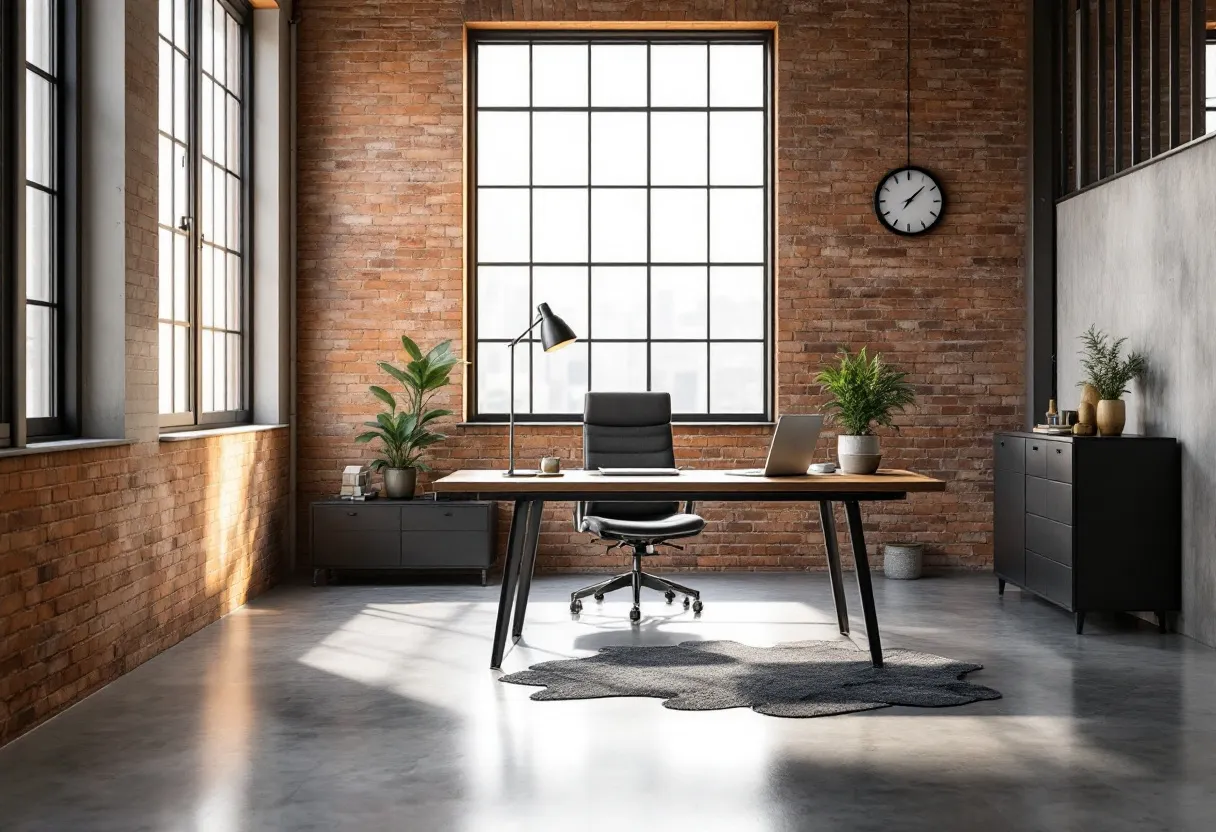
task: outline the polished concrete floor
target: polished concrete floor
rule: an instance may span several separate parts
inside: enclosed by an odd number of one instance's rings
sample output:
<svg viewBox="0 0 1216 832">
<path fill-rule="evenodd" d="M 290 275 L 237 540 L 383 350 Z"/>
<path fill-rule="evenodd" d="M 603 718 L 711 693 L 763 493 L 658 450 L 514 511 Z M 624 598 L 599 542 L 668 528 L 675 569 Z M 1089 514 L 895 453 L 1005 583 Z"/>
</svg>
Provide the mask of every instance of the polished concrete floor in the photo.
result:
<svg viewBox="0 0 1216 832">
<path fill-rule="evenodd" d="M 884 642 L 985 664 L 972 679 L 1003 691 L 1004 699 L 945 710 L 898 708 L 818 719 L 777 719 L 747 711 L 673 712 L 648 699 L 532 702 L 529 688 L 500 684 L 487 664 L 498 588 L 462 585 L 286 587 L 275 590 L 143 666 L 0 751 L 0 830 L 426 830 L 727 830 L 734 832 L 869 830 L 1211 830 L 1216 827 L 1216 651 L 1127 619 L 1093 616 L 1083 637 L 1074 636 L 1071 616 L 1012 589 L 1000 600 L 990 576 L 958 576 L 903 583 L 876 579 Z M 731 638 L 754 644 L 837 636 L 825 575 L 685 575 L 706 597 L 701 619 L 650 596 L 641 625 L 631 629 L 620 594 L 571 622 L 563 595 L 581 582 L 575 577 L 538 579 L 523 640 L 505 659 L 507 671 L 553 657 L 583 655 L 603 645 Z M 854 637 L 864 645 L 857 593 L 850 591 Z"/>
</svg>

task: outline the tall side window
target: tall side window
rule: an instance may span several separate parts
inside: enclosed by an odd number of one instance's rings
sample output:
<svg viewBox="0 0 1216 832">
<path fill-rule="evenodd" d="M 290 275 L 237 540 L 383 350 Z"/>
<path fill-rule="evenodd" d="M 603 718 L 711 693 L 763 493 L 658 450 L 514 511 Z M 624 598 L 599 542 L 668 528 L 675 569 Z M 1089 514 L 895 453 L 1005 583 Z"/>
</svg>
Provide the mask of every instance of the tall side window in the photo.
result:
<svg viewBox="0 0 1216 832">
<path fill-rule="evenodd" d="M 249 10 L 245 4 L 221 0 L 160 0 L 159 39 L 159 406 L 162 427 L 234 424 L 249 420 L 250 329 L 248 303 L 248 92 Z"/>
<path fill-rule="evenodd" d="M 768 32 L 675 33 L 533 32 L 473 31 L 471 45 L 469 126 L 472 139 L 470 190 L 471 354 L 473 374 L 472 419 L 503 420 L 509 405 L 510 371 L 515 374 L 515 410 L 522 420 L 579 420 L 585 391 L 670 391 L 677 419 L 757 422 L 771 414 L 773 227 L 772 41 Z M 537 336 L 519 346 L 511 369 L 508 344 L 527 327 L 539 302 L 545 302 L 580 335 L 578 343 L 555 353 L 542 354 Z"/>
</svg>

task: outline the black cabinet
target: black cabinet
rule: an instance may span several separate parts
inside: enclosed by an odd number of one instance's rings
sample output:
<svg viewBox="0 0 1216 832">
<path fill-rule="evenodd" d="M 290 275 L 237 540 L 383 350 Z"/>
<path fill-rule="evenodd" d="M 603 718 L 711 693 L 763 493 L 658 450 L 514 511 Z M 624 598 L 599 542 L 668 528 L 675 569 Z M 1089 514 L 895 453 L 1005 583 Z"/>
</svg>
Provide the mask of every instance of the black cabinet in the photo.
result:
<svg viewBox="0 0 1216 832">
<path fill-rule="evenodd" d="M 994 436 L 994 566 L 1001 594 L 1007 581 L 1075 613 L 1077 633 L 1082 631 L 1085 613 L 1092 611 L 1154 611 L 1164 629 L 1167 614 L 1181 609 L 1181 453 L 1176 439 L 1151 437 L 1058 437 L 1012 431 Z"/>
<path fill-rule="evenodd" d="M 375 569 L 473 570 L 480 573 L 483 585 L 494 556 L 496 536 L 496 513 L 493 501 L 439 502 L 429 500 L 357 502 L 327 499 L 311 505 L 311 546 L 315 583 L 322 570 Z"/>
</svg>

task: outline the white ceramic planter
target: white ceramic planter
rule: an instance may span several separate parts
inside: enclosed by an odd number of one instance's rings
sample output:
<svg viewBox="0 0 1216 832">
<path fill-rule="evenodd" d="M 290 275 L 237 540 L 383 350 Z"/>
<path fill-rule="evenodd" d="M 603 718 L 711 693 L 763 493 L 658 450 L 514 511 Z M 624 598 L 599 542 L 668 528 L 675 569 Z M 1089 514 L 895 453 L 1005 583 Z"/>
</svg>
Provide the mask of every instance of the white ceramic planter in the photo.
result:
<svg viewBox="0 0 1216 832">
<path fill-rule="evenodd" d="M 881 459 L 879 443 L 879 437 L 875 435 L 839 435 L 838 440 L 838 463 L 842 472 L 848 474 L 873 474 L 878 470 Z"/>
</svg>

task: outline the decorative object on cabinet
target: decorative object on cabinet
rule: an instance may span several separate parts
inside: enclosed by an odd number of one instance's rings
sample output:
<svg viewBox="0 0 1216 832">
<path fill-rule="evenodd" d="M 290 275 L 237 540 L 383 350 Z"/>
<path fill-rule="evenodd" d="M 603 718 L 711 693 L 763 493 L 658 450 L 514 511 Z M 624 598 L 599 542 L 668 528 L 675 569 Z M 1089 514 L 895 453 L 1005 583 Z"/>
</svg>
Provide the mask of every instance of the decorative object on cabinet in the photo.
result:
<svg viewBox="0 0 1216 832">
<path fill-rule="evenodd" d="M 873 433 L 873 426 L 895 427 L 891 416 L 914 402 L 916 393 L 906 379 L 907 374 L 882 361 L 880 353 L 868 358 L 865 347 L 855 356 L 843 349 L 839 352 L 840 366 L 824 368 L 815 380 L 831 398 L 824 406 L 833 421 L 840 425 L 843 431 L 838 437 L 838 460 L 840 469 L 846 474 L 874 474 L 882 459 L 878 436 Z"/>
<path fill-rule="evenodd" d="M 497 547 L 495 503 L 482 501 L 438 501 L 422 499 L 408 502 L 379 501 L 357 504 L 334 499 L 316 502 L 311 505 L 310 535 L 314 586 L 324 574 L 344 570 L 428 570 L 477 571 L 484 586 Z"/>
<path fill-rule="evenodd" d="M 1128 392 L 1127 385 L 1144 373 L 1147 364 L 1144 355 L 1133 351 L 1122 357 L 1122 350 L 1127 338 L 1121 337 L 1112 341 L 1106 333 L 1091 325 L 1087 331 L 1080 336 L 1083 346 L 1080 355 L 1085 377 L 1082 383 L 1093 387 L 1099 397 L 1096 408 L 1096 420 L 1099 434 L 1103 436 L 1121 436 L 1125 424 L 1127 411 L 1121 397 Z"/>
<path fill-rule="evenodd" d="M 383 471 L 386 496 L 392 499 L 413 499 L 418 469 L 430 470 L 422 460 L 427 448 L 447 437 L 443 434 L 430 430 L 427 426 L 436 420 L 452 414 L 448 409 L 429 409 L 429 404 L 434 395 L 449 383 L 450 370 L 461 361 L 451 353 L 451 340 L 441 342 L 424 355 L 415 342 L 406 336 L 402 336 L 402 344 L 410 360 L 404 370 L 382 360 L 377 365 L 404 387 L 405 398 L 399 411 L 397 398 L 381 386 L 369 386 L 370 392 L 390 409 L 377 414 L 375 421 L 364 422 L 364 426 L 372 429 L 356 437 L 356 443 L 381 442 L 380 455 L 370 463 L 371 469 Z"/>
<path fill-rule="evenodd" d="M 1013 432 L 994 436 L 995 473 L 994 518 L 994 567 L 1001 595 L 1008 581 L 1074 613 L 1079 634 L 1087 612 L 1154 611 L 1163 632 L 1181 604 L 1181 457 L 1179 444 L 1172 438 L 1128 436 L 1116 440 L 1078 437 L 1043 437 L 1033 433 Z"/>
</svg>

